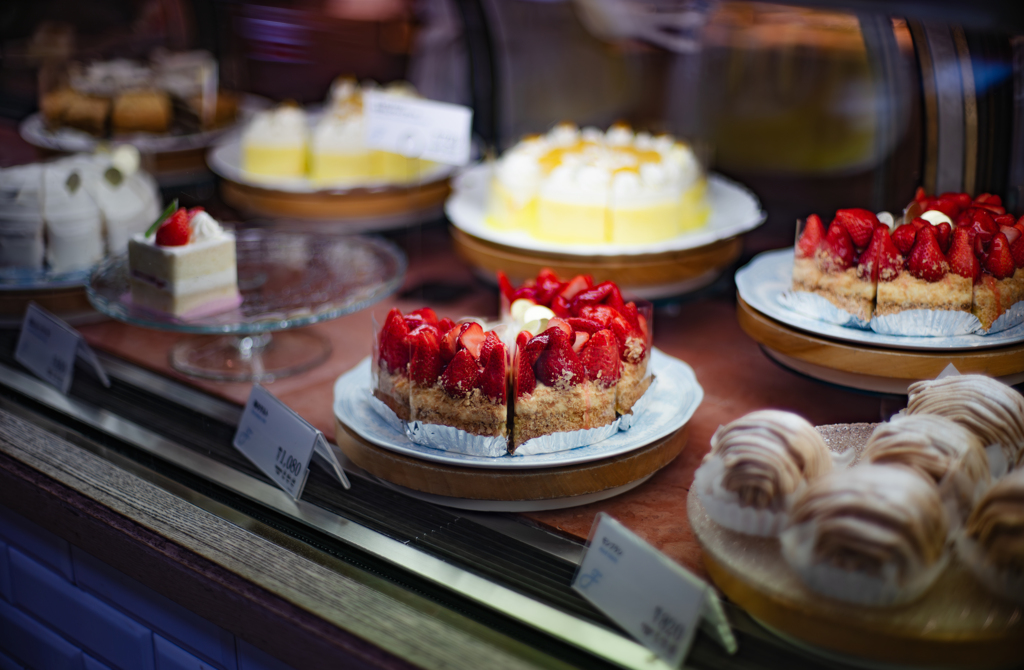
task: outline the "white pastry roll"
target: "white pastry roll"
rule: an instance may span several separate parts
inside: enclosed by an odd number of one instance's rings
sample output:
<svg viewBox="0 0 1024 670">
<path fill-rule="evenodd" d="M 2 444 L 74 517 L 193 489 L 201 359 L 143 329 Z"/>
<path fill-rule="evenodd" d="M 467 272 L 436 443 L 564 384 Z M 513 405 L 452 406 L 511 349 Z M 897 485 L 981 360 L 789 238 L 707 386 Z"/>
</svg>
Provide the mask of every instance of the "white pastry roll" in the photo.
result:
<svg viewBox="0 0 1024 670">
<path fill-rule="evenodd" d="M 955 421 L 980 437 L 986 446 L 998 444 L 1010 468 L 1024 463 L 1024 396 L 1008 386 L 994 379 L 980 375 L 961 375 L 914 383 L 909 388 L 908 414 L 934 414 L 946 417 Z"/>
<path fill-rule="evenodd" d="M 763 536 L 776 535 L 783 526 L 792 496 L 808 482 L 831 470 L 832 464 L 829 451 L 822 437 L 806 420 L 792 413 L 774 410 L 764 410 L 751 413 L 718 429 L 712 439 L 712 449 L 695 475 L 695 485 L 706 510 L 717 523 L 739 532 Z"/>
<path fill-rule="evenodd" d="M 910 469 L 897 466 L 866 464 L 825 476 L 807 486 L 791 507 L 788 525 L 780 537 L 784 557 L 810 589 L 831 597 L 864 605 L 882 606 L 909 602 L 925 592 L 945 566 L 946 555 L 944 550 L 948 531 L 947 516 L 936 486 Z"/>
<path fill-rule="evenodd" d="M 864 458 L 871 463 L 907 466 L 935 483 L 944 499 L 950 500 L 959 520 L 965 519 L 980 496 L 991 482 L 990 468 L 981 438 L 950 419 L 938 415 L 915 414 L 894 417 L 890 422 L 879 425 L 872 434 L 865 448 Z"/>
<path fill-rule="evenodd" d="M 958 553 L 972 571 L 992 592 L 1024 605 L 1024 468 L 1008 474 L 991 487 L 974 509 L 967 522 L 964 534 L 957 543 Z"/>
</svg>

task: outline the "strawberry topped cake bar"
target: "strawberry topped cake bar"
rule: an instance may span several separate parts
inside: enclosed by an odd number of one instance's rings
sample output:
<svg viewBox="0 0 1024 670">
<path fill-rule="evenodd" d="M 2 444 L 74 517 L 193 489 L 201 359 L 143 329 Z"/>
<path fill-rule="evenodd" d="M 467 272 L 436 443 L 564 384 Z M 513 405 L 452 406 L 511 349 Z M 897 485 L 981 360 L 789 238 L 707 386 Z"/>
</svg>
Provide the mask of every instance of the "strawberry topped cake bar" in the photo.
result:
<svg viewBox="0 0 1024 670">
<path fill-rule="evenodd" d="M 1019 220 L 1005 213 L 998 196 L 984 194 L 973 199 L 964 193 L 947 193 L 930 198 L 921 188 L 904 214 L 902 225 L 891 228 L 866 210 L 840 210 L 826 233 L 818 216 L 811 214 L 796 245 L 792 289 L 815 293 L 863 320 L 915 310 L 962 312 L 975 315 L 986 332 L 1000 316 L 1024 298 L 1024 216 Z"/>
</svg>

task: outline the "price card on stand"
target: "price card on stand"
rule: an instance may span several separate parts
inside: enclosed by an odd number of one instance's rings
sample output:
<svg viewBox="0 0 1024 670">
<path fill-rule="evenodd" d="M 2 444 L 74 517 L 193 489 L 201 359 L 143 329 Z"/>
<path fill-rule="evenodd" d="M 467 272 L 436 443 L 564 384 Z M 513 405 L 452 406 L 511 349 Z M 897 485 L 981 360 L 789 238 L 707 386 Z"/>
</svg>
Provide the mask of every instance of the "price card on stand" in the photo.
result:
<svg viewBox="0 0 1024 670">
<path fill-rule="evenodd" d="M 300 497 L 308 477 L 310 460 L 315 453 L 328 462 L 326 469 L 347 489 L 350 485 L 345 474 L 321 432 L 312 426 L 260 385 L 255 384 L 250 394 L 233 440 L 233 445 L 276 484 L 296 500 Z"/>
<path fill-rule="evenodd" d="M 472 112 L 468 107 L 375 91 L 364 91 L 363 97 L 367 147 L 388 151 L 415 158 L 455 165 L 464 165 L 469 162 L 471 153 L 470 135 L 471 131 Z"/>
<path fill-rule="evenodd" d="M 674 667 L 681 667 L 698 627 L 702 626 L 731 653 L 736 652 L 736 643 L 715 592 L 703 581 L 655 549 L 607 514 L 600 513 L 592 528 L 586 552 L 572 583 L 573 588 L 642 644 Z"/>
<path fill-rule="evenodd" d="M 110 381 L 95 354 L 76 330 L 32 301 L 28 306 L 22 325 L 15 351 L 15 359 L 37 376 L 66 394 L 71 386 L 76 358 L 81 358 L 106 387 L 110 387 Z"/>
</svg>

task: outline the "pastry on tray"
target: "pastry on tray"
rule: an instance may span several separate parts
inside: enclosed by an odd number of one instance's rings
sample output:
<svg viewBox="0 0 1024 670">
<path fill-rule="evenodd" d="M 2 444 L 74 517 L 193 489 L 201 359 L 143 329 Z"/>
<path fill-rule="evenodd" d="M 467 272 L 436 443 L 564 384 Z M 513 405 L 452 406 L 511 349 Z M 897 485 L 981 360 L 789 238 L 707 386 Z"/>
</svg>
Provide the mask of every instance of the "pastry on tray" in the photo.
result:
<svg viewBox="0 0 1024 670">
<path fill-rule="evenodd" d="M 792 291 L 817 295 L 857 320 L 856 324 L 887 334 L 918 336 L 956 335 L 1004 330 L 1024 320 L 1024 308 L 1014 306 L 1024 302 L 1024 216 L 1019 222 L 1005 212 L 997 196 L 985 194 L 973 199 L 966 194 L 945 194 L 933 199 L 920 189 L 899 223 L 886 213 L 877 216 L 863 209 L 840 210 L 826 231 L 819 216 L 809 216 L 795 246 Z M 818 307 L 808 308 L 819 318 L 834 320 Z"/>
<path fill-rule="evenodd" d="M 820 433 L 803 418 L 793 413 L 775 410 L 754 411 L 718 429 L 711 440 L 711 449 L 695 475 L 694 486 L 710 517 L 722 526 L 751 535 L 770 536 L 777 534 L 784 525 L 792 497 L 808 483 L 832 470 L 831 455 Z"/>
<path fill-rule="evenodd" d="M 667 135 L 654 136 L 617 123 L 604 132 L 595 128 L 578 129 L 574 124 L 562 123 L 544 135 L 526 137 L 498 160 L 491 187 L 486 224 L 500 230 L 521 231 L 543 241 L 576 244 L 639 244 L 667 240 L 705 225 L 709 213 L 704 173 L 689 146 Z"/>
<path fill-rule="evenodd" d="M 996 595 L 1024 604 L 1024 470 L 1018 470 L 1005 476 L 993 485 L 974 509 L 967 522 L 964 534 L 957 543 L 958 552 L 975 575 Z"/>
<path fill-rule="evenodd" d="M 456 323 L 447 318 L 438 320 L 432 309 L 424 308 L 405 315 L 393 308 L 377 336 L 373 394 L 402 422 L 411 438 L 434 447 L 494 456 L 494 441 L 475 445 L 461 436 L 421 428 L 425 424 L 450 427 L 475 436 L 506 439 L 501 453 L 541 453 L 564 450 L 597 442 L 629 427 L 653 378 L 647 369 L 650 356 L 650 321 L 633 302 L 623 302 L 618 286 L 610 282 L 595 285 L 589 276 L 563 281 L 547 269 L 534 280 L 515 290 L 502 274 L 503 319 L 494 329 L 473 318 Z"/>
<path fill-rule="evenodd" d="M 129 242 L 128 254 L 132 303 L 141 308 L 186 319 L 205 316 L 233 309 L 241 303 L 237 282 L 235 237 L 201 208 L 178 208 L 159 221 L 149 233 L 135 235 Z"/>
</svg>

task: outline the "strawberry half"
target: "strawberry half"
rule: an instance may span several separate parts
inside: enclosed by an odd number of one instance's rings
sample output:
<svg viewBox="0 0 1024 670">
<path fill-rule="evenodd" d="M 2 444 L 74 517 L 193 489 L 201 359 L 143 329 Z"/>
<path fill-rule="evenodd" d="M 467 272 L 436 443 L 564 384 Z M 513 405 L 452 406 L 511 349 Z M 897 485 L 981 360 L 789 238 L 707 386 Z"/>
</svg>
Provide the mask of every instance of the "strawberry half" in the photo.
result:
<svg viewBox="0 0 1024 670">
<path fill-rule="evenodd" d="M 434 310 L 428 307 L 424 307 L 413 311 L 405 315 L 405 319 L 408 321 L 418 321 L 436 326 L 438 325 L 438 319 Z"/>
<path fill-rule="evenodd" d="M 841 223 L 837 221 L 830 226 L 823 243 L 826 254 L 823 269 L 828 272 L 840 273 L 853 266 L 855 251 L 852 239 L 849 233 Z"/>
<path fill-rule="evenodd" d="M 604 387 L 613 386 L 621 376 L 621 362 L 618 353 L 618 343 L 610 330 L 604 329 L 594 334 L 582 351 L 579 358 L 588 380 L 597 382 Z"/>
<path fill-rule="evenodd" d="M 893 241 L 887 227 L 881 226 L 874 230 L 869 246 L 862 255 L 858 263 L 858 275 L 862 280 L 879 281 L 891 281 L 895 279 L 903 265 L 903 259 Z"/>
<path fill-rule="evenodd" d="M 862 249 L 870 243 L 874 228 L 879 222 L 875 214 L 865 209 L 857 208 L 843 209 L 837 211 L 832 226 L 837 222 L 842 224 L 850 235 L 855 246 Z"/>
<path fill-rule="evenodd" d="M 980 264 L 975 254 L 971 240 L 971 231 L 966 228 L 957 228 L 953 233 L 953 238 L 948 256 L 950 270 L 958 275 L 976 281 L 980 274 Z"/>
<path fill-rule="evenodd" d="M 409 330 L 398 308 L 394 308 L 388 313 L 380 335 L 379 346 L 380 359 L 384 364 L 387 370 L 393 373 L 405 368 L 409 361 L 410 352 L 407 338 Z"/>
<path fill-rule="evenodd" d="M 579 359 L 565 338 L 552 336 L 548 347 L 540 353 L 534 366 L 536 379 L 545 385 L 561 389 L 565 389 L 582 383 L 584 379 L 584 371 Z"/>
<path fill-rule="evenodd" d="M 516 384 L 515 392 L 517 398 L 533 393 L 536 387 L 536 380 L 533 367 L 534 360 L 534 356 L 526 353 L 525 348 L 519 347 L 516 363 L 517 367 L 515 384 Z"/>
<path fill-rule="evenodd" d="M 490 347 L 487 340 L 481 351 L 481 360 L 483 368 L 479 378 L 479 386 L 483 394 L 494 402 L 501 404 L 506 403 L 506 360 L 507 360 L 505 347 L 495 335 L 496 344 Z M 489 336 L 494 334 L 489 332 Z"/>
<path fill-rule="evenodd" d="M 825 237 L 825 232 L 823 224 L 820 218 L 817 214 L 811 214 L 807 219 L 802 233 L 796 246 L 797 252 L 797 256 L 801 258 L 813 258 L 818 249 L 821 245 Z"/>
<path fill-rule="evenodd" d="M 947 253 L 950 247 L 952 227 L 949 223 L 944 221 L 936 226 L 934 226 L 936 235 L 941 249 L 943 253 Z"/>
<path fill-rule="evenodd" d="M 463 325 L 458 337 L 458 345 L 459 349 L 468 350 L 474 359 L 480 358 L 480 350 L 486 336 L 481 325 L 476 322 L 471 322 Z"/>
<path fill-rule="evenodd" d="M 184 208 L 179 208 L 160 225 L 156 232 L 155 243 L 159 246 L 183 246 L 189 243 L 192 233 L 189 212 Z"/>
<path fill-rule="evenodd" d="M 913 225 L 907 224 L 899 227 L 894 230 L 891 236 L 892 241 L 899 252 L 904 255 L 909 254 L 914 245 L 916 239 L 918 228 Z"/>
<path fill-rule="evenodd" d="M 568 301 L 572 300 L 577 294 L 591 287 L 586 278 L 582 275 L 577 275 L 566 284 L 559 293 L 559 296 Z"/>
<path fill-rule="evenodd" d="M 940 281 L 949 272 L 949 264 L 942 252 L 936 235 L 931 226 L 918 230 L 917 239 L 907 261 L 907 268 L 913 276 L 928 282 Z"/>
<path fill-rule="evenodd" d="M 1011 252 L 1010 246 L 1005 235 L 1001 232 L 993 238 L 984 266 L 985 270 L 998 279 L 1005 279 L 1014 275 L 1016 267 L 1014 259 Z"/>
<path fill-rule="evenodd" d="M 480 374 L 480 369 L 476 360 L 468 350 L 464 349 L 456 354 L 440 376 L 440 383 L 445 392 L 452 397 L 461 398 L 469 395 L 477 385 Z"/>
<path fill-rule="evenodd" d="M 416 383 L 425 386 L 432 386 L 437 380 L 442 368 L 438 339 L 435 328 L 429 325 L 423 325 L 409 334 L 409 348 L 410 352 L 409 373 L 410 378 Z"/>
<path fill-rule="evenodd" d="M 514 289 L 506 274 L 504 272 L 499 270 L 497 274 L 499 289 L 502 295 L 511 303 L 513 298 Z"/>
</svg>

